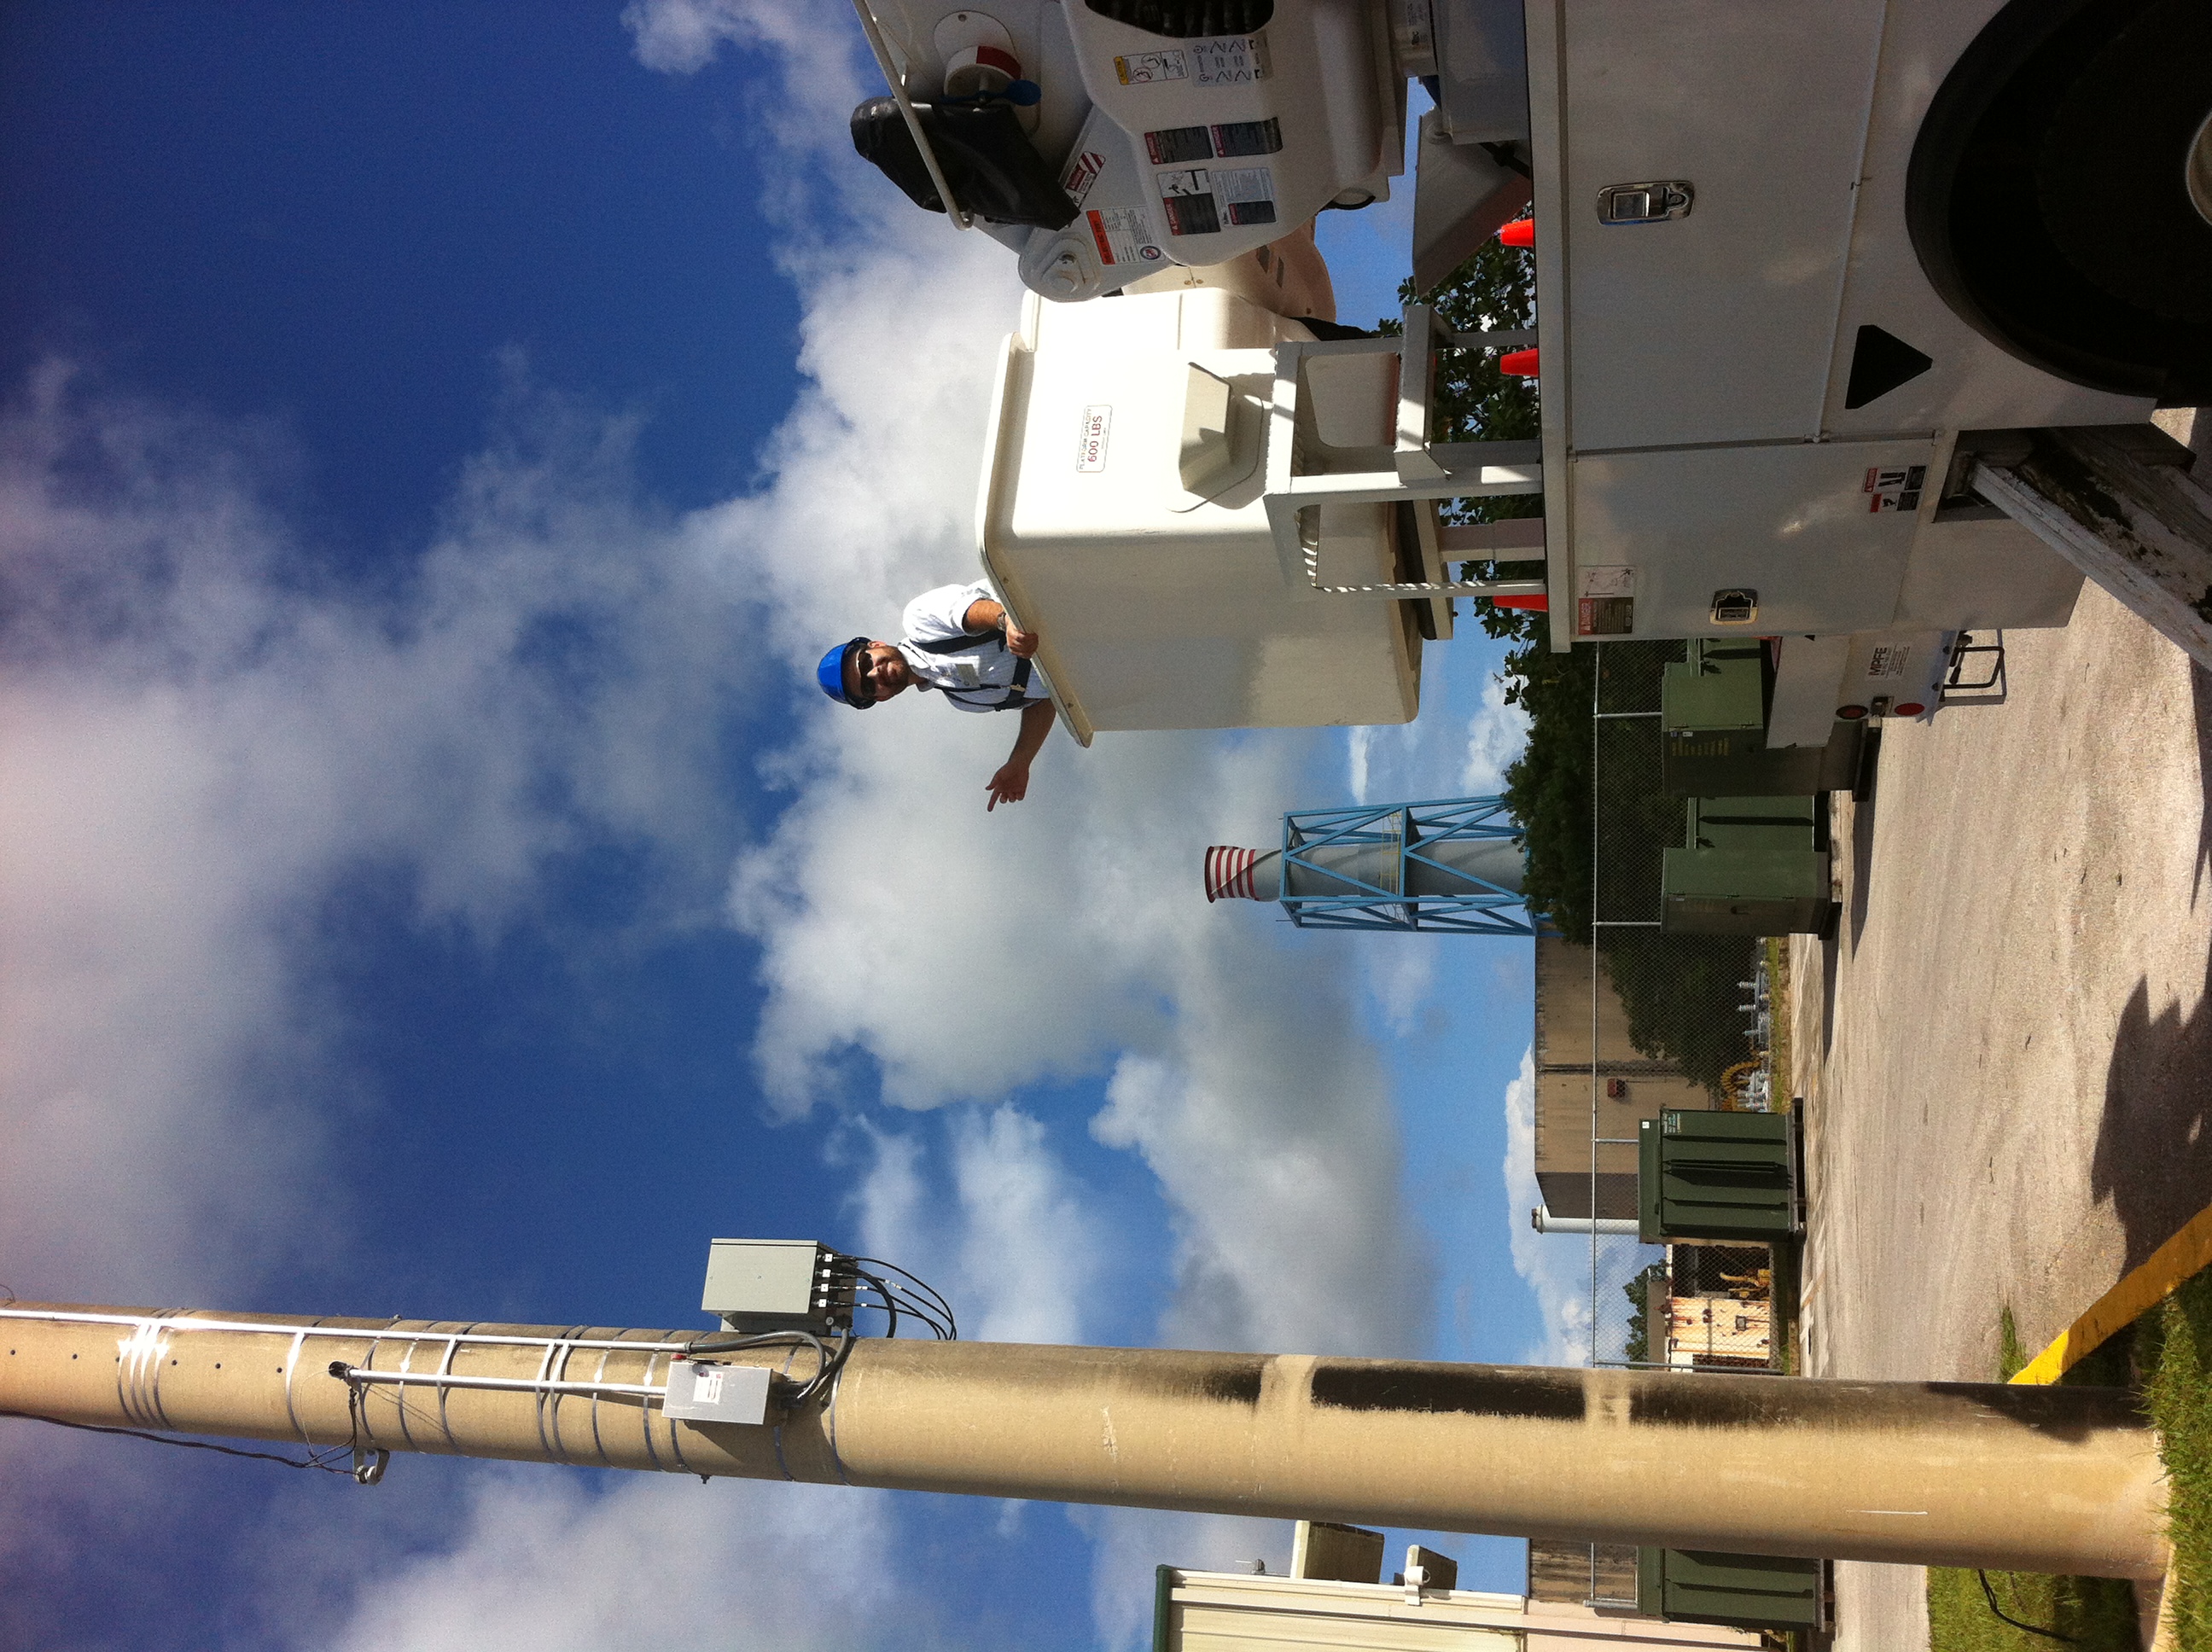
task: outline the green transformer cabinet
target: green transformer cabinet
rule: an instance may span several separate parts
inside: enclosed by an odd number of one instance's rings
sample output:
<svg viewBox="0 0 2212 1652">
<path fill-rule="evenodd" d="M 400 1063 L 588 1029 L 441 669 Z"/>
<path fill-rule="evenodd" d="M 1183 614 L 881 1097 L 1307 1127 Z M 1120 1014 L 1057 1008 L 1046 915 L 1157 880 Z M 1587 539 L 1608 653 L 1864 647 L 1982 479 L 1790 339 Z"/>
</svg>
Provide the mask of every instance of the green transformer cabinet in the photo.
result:
<svg viewBox="0 0 2212 1652">
<path fill-rule="evenodd" d="M 1774 673 L 1769 650 L 1759 639 L 1689 641 L 1686 659 L 1667 665 L 1662 679 L 1662 785 L 1668 796 L 1795 796 L 1852 788 L 1856 779 L 1864 726 L 1838 720 L 1826 746 L 1769 747 L 1766 740 Z"/>
<path fill-rule="evenodd" d="M 1638 1225 L 1641 1242 L 1656 1244 L 1683 1240 L 1771 1243 L 1790 1238 L 1800 1231 L 1797 1166 L 1791 1114 L 1668 1108 L 1638 1126 Z"/>
<path fill-rule="evenodd" d="M 1648 1618 L 1753 1629 L 1821 1629 L 1827 1626 L 1827 1566 L 1820 1560 L 1644 1547 L 1639 1550 L 1637 1573 L 1637 1603 L 1639 1614 Z"/>
<path fill-rule="evenodd" d="M 1686 837 L 1683 847 L 1664 849 L 1662 869 L 1662 927 L 1667 932 L 1759 936 L 1826 932 L 1838 908 L 1830 896 L 1830 865 L 1824 807 L 1807 796 L 1693 798 L 1686 805 Z"/>
</svg>

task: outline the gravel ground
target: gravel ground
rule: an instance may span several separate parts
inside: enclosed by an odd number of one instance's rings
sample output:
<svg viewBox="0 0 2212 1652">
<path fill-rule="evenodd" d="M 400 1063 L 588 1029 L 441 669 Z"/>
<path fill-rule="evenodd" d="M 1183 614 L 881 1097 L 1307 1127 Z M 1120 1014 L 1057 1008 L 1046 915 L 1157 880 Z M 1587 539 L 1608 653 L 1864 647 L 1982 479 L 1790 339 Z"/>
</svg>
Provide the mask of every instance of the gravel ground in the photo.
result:
<svg viewBox="0 0 2212 1652">
<path fill-rule="evenodd" d="M 2212 1198 L 2212 803 L 2205 785 L 2212 745 L 2212 679 L 2095 586 L 2086 587 L 2068 629 L 2009 634 L 2009 701 L 1886 730 L 1875 798 L 1862 806 L 1836 799 L 1833 830 L 1843 919 L 1834 941 L 1794 940 L 1792 1024 L 1805 1108 L 1811 1218 L 1804 1285 L 1806 1368 L 1811 1375 L 1985 1380 L 1996 1370 L 1998 1312 L 2008 1303 L 2032 1354 Z M 1927 1644 L 1923 1575 L 1917 1569 L 1845 1564 L 1838 1573 L 1838 1652 L 1911 1652 Z"/>
</svg>

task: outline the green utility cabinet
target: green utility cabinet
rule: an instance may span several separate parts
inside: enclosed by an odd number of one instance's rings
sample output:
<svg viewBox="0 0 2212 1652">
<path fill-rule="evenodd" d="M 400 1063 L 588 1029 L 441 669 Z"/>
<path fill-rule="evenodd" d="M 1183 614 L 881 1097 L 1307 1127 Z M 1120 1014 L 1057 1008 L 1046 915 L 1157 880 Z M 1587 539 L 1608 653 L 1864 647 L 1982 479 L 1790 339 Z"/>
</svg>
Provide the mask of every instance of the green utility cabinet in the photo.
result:
<svg viewBox="0 0 2212 1652">
<path fill-rule="evenodd" d="M 1654 1244 L 1685 1240 L 1771 1243 L 1790 1238 L 1801 1230 L 1796 1155 L 1790 1114 L 1664 1108 L 1656 1119 L 1640 1121 L 1638 1136 L 1638 1225 L 1641 1242 Z"/>
<path fill-rule="evenodd" d="M 1662 787 L 1671 796 L 1790 796 L 1851 788 L 1856 784 L 1864 726 L 1860 723 L 1838 721 L 1826 746 L 1767 747 L 1766 735 L 1772 695 L 1773 669 L 1766 644 L 1757 639 L 1690 641 L 1686 660 L 1667 665 L 1662 679 Z"/>
<path fill-rule="evenodd" d="M 1667 1621 L 1682 1621 L 1750 1629 L 1824 1629 L 1828 1624 L 1828 1567 L 1822 1560 L 1644 1547 L 1639 1550 L 1637 1573 L 1637 1606 L 1639 1615 Z"/>
<path fill-rule="evenodd" d="M 1824 806 L 1806 796 L 1693 798 L 1686 805 L 1686 843 L 1662 852 L 1661 925 L 1667 932 L 1756 936 L 1826 932 L 1837 908 L 1830 895 L 1830 866 Z"/>
</svg>

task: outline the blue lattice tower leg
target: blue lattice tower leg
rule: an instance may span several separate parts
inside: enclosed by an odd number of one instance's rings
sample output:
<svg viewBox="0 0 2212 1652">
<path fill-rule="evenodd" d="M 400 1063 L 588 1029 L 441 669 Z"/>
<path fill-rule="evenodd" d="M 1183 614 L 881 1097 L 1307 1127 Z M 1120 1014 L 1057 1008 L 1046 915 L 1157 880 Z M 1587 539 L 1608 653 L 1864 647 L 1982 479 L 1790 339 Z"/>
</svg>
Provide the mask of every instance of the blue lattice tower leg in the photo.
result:
<svg viewBox="0 0 2212 1652">
<path fill-rule="evenodd" d="M 1534 932 L 1522 889 L 1526 862 L 1520 830 L 1498 796 L 1293 812 L 1285 814 L 1282 848 L 1268 852 L 1217 845 L 1206 852 L 1206 887 L 1208 899 L 1238 898 L 1278 902 L 1299 926 L 1521 935 Z"/>
</svg>

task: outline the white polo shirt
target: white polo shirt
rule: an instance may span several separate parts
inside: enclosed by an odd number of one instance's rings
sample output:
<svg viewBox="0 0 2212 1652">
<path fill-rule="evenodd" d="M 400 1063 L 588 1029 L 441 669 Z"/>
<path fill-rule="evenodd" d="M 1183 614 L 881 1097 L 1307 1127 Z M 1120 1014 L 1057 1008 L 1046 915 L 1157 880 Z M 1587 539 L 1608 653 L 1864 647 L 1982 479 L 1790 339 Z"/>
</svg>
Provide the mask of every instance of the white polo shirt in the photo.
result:
<svg viewBox="0 0 2212 1652">
<path fill-rule="evenodd" d="M 966 612 L 975 601 L 1000 601 L 988 583 L 946 585 L 920 594 L 907 605 L 902 620 L 903 637 L 897 646 L 920 686 L 941 691 L 950 704 L 972 713 L 1011 709 L 1049 698 L 1049 686 L 1041 668 L 1009 651 L 1000 630 L 970 634 L 965 625 Z"/>
</svg>

